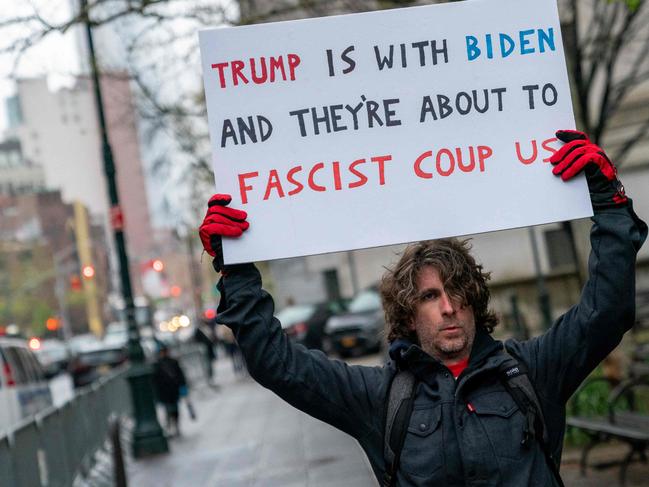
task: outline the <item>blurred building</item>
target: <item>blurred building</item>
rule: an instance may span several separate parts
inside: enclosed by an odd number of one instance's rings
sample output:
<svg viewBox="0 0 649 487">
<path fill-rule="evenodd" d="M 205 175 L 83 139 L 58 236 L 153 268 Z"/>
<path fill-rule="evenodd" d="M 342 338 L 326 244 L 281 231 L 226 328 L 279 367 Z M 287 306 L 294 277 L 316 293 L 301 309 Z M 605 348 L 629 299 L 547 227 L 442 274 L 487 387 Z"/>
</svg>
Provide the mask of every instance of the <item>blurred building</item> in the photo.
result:
<svg viewBox="0 0 649 487">
<path fill-rule="evenodd" d="M 33 192 L 45 189 L 45 181 L 43 168 L 33 163 L 29 160 L 23 157 L 21 146 L 18 140 L 12 139 L 0 143 L 0 195 L 10 195 Z"/>
<path fill-rule="evenodd" d="M 36 191 L 17 194 L 0 194 L 0 301 L 5 314 L 0 320 L 8 319 L 35 332 L 45 324 L 44 317 L 30 313 L 29 307 L 39 306 L 50 315 L 67 314 L 73 332 L 87 332 L 89 319 L 86 305 L 94 299 L 98 319 L 105 302 L 108 283 L 108 261 L 103 229 L 99 226 L 90 226 L 83 231 L 85 242 L 80 241 L 79 223 L 75 216 L 74 205 L 63 202 L 59 191 Z M 92 286 L 93 292 L 91 296 L 88 292 L 89 282 L 84 281 L 82 275 L 82 260 L 78 251 L 81 245 L 85 245 L 90 251 L 87 264 L 93 267 Z M 56 295 L 57 287 L 62 295 Z M 66 305 L 71 298 L 72 306 Z"/>
<path fill-rule="evenodd" d="M 50 92 L 45 78 L 19 79 L 16 84 L 17 94 L 7 102 L 10 124 L 7 135 L 19 142 L 25 158 L 43 169 L 45 188 L 60 190 L 64 202 L 79 201 L 88 207 L 92 221 L 103 222 L 108 234 L 108 200 L 96 111 L 91 84 L 87 78 L 78 78 L 74 87 Z M 135 270 L 139 262 L 151 257 L 153 241 L 144 175 L 139 153 L 139 145 L 135 114 L 128 78 L 120 73 L 105 74 L 101 80 L 109 137 L 115 160 L 120 200 L 125 216 L 125 230 L 129 253 Z M 136 294 L 141 288 L 136 271 L 132 276 Z"/>
</svg>

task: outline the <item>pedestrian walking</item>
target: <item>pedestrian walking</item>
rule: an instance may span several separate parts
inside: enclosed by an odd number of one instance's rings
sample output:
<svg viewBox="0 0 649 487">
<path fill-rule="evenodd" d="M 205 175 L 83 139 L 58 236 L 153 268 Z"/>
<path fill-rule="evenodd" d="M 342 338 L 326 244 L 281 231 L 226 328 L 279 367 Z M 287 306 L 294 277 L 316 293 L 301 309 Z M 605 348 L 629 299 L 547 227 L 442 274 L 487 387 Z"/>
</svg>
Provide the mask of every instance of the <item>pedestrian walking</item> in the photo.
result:
<svg viewBox="0 0 649 487">
<path fill-rule="evenodd" d="M 602 149 L 590 142 L 584 133 L 567 130 L 555 134 L 564 144 L 552 157 L 553 173 L 566 182 L 581 173 L 585 173 L 594 210 L 588 278 L 578 303 L 557 319 L 547 332 L 530 340 L 498 342 L 491 335 L 499 320 L 490 308 L 489 275 L 470 253 L 469 242 L 455 239 L 421 242 L 407 247 L 397 264 L 386 272 L 380 284 L 392 359 L 383 367 L 351 366 L 289 341 L 274 314 L 273 298 L 261 288 L 261 276 L 253 264 L 223 265 L 221 238 L 238 238 L 248 229 L 247 213 L 227 206 L 231 199 L 226 195 L 212 196 L 200 233 L 205 250 L 214 257 L 215 270 L 220 271 L 218 321 L 232 329 L 243 352 L 251 377 L 297 408 L 356 437 L 382 485 L 417 486 L 563 486 L 559 473 L 567 400 L 596 366 L 614 349 L 634 323 L 636 255 L 647 235 L 647 225 L 637 217 L 612 164 Z M 445 209 L 421 209 L 432 214 Z"/>
<path fill-rule="evenodd" d="M 159 355 L 157 360 L 154 365 L 153 377 L 153 381 L 157 399 L 164 407 L 167 432 L 172 437 L 180 435 L 179 414 L 179 404 L 181 397 L 185 397 L 189 394 L 185 375 L 179 363 L 175 358 L 171 357 L 168 347 L 162 346 L 159 350 Z M 191 406 L 189 410 L 194 410 Z"/>
</svg>

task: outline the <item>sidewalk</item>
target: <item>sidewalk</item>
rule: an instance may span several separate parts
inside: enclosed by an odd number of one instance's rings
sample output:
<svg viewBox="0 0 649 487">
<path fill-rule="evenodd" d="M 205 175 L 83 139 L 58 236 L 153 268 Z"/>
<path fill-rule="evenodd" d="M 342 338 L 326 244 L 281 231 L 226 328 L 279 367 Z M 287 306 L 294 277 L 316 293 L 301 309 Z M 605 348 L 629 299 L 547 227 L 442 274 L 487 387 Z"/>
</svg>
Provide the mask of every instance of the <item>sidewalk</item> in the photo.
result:
<svg viewBox="0 0 649 487">
<path fill-rule="evenodd" d="M 215 487 L 220 486 L 307 487 L 373 487 L 377 485 L 366 460 L 355 440 L 343 433 L 295 409 L 247 377 L 239 378 L 234 377 L 229 361 L 223 358 L 216 362 L 216 382 L 221 386 L 218 392 L 205 388 L 192 394 L 198 417 L 194 423 L 190 420 L 184 406 L 181 410 L 182 437 L 170 440 L 170 454 L 131 462 L 129 466 L 129 485 L 140 487 Z"/>
</svg>

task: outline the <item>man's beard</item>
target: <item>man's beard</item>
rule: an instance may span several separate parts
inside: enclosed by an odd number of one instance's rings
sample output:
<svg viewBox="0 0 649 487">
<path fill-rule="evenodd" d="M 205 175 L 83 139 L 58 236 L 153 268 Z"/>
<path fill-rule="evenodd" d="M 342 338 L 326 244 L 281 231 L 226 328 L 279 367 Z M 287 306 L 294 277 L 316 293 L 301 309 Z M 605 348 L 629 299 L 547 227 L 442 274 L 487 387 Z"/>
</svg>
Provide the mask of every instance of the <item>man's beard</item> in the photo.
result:
<svg viewBox="0 0 649 487">
<path fill-rule="evenodd" d="M 452 359 L 466 351 L 470 352 L 475 335 L 475 331 L 474 327 L 469 326 L 464 323 L 459 324 L 461 331 L 456 337 L 450 338 L 442 338 L 443 331 L 440 330 L 437 334 L 424 334 L 424 336 L 419 336 L 420 345 L 423 350 L 430 355 L 438 359 L 443 360 Z"/>
</svg>

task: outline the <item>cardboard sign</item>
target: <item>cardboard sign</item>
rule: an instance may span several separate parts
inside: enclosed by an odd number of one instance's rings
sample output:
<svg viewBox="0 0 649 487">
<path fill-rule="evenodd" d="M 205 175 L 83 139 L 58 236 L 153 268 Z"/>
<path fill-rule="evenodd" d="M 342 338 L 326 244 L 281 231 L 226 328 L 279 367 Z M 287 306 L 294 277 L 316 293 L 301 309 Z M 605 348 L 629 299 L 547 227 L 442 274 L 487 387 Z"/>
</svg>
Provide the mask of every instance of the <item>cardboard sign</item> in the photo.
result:
<svg viewBox="0 0 649 487">
<path fill-rule="evenodd" d="M 584 217 L 593 214 L 584 178 L 565 184 L 552 175 L 548 158 L 561 144 L 553 138 L 555 130 L 575 128 L 557 8 L 555 0 L 478 0 L 316 19 L 201 31 L 200 42 L 217 192 L 232 194 L 232 206 L 249 212 L 250 229 L 239 239 L 223 239 L 226 264 L 324 253 L 490 231 Z"/>
</svg>

